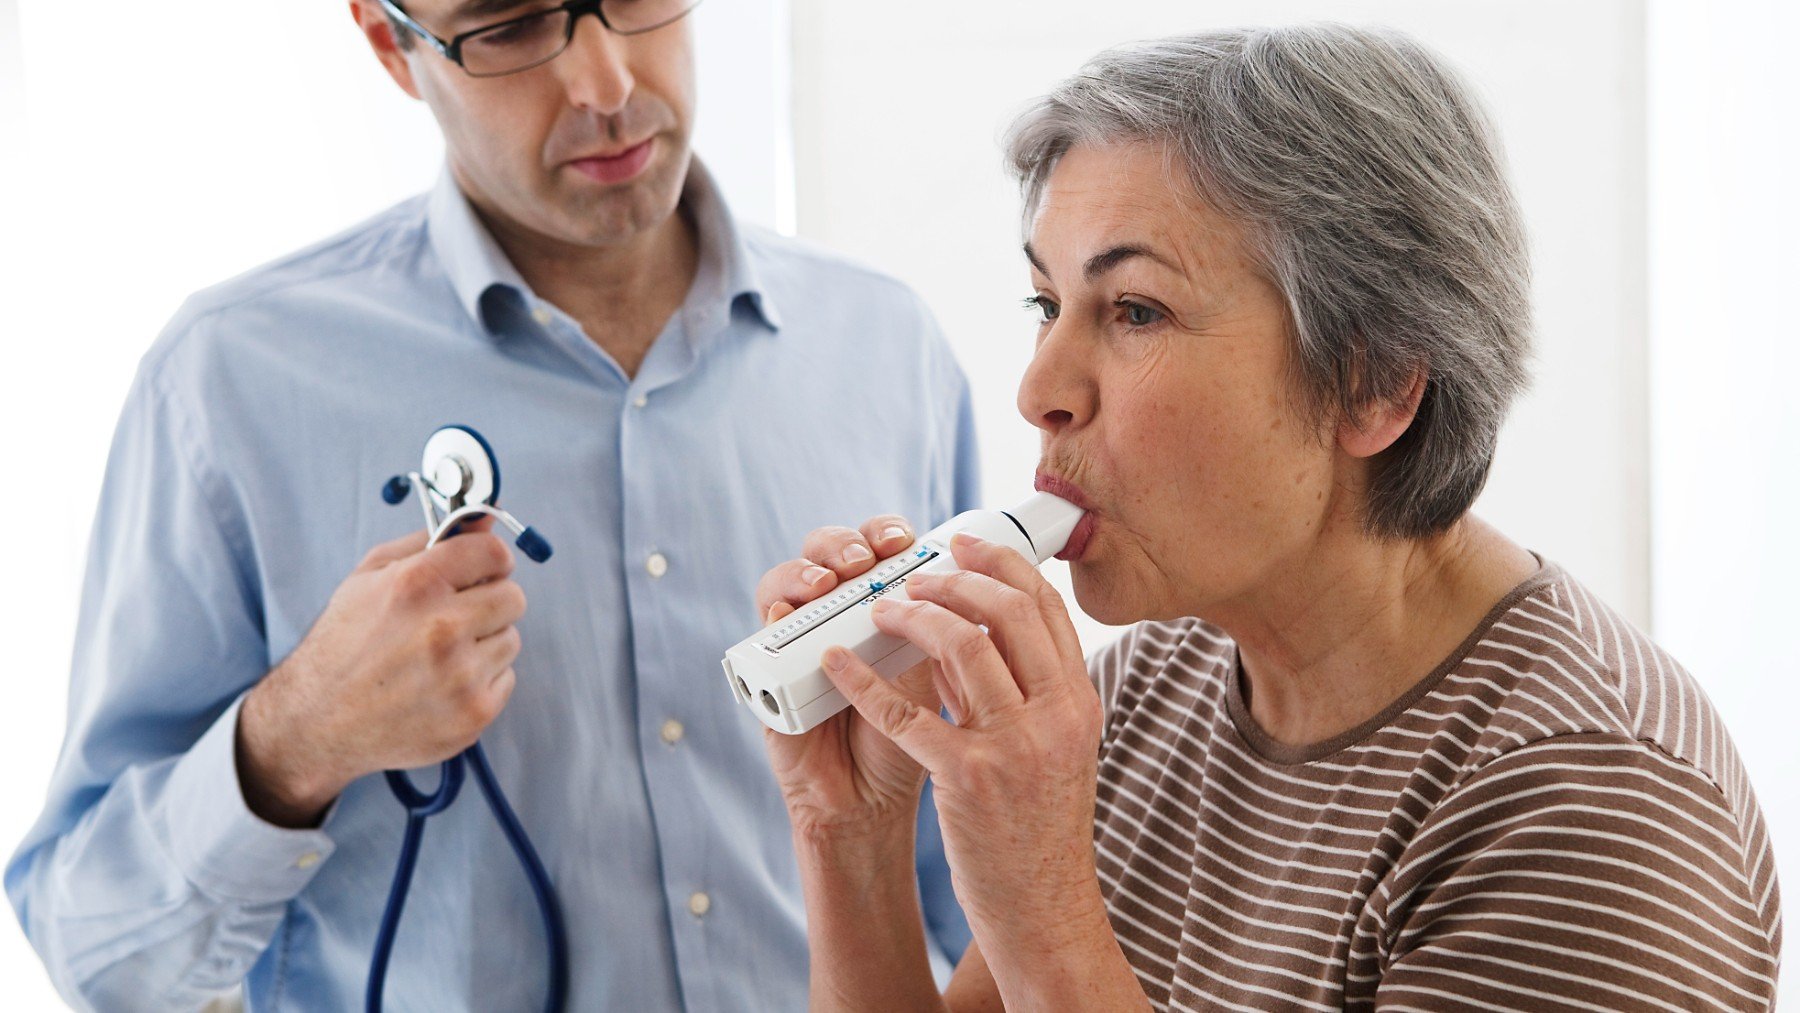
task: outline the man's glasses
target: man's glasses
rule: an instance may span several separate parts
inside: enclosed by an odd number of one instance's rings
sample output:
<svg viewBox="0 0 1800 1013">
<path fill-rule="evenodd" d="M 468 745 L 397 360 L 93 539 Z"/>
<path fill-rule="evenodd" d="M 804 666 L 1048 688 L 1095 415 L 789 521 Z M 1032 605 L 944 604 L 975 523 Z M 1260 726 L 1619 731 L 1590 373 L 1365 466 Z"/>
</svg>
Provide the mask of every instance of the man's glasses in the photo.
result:
<svg viewBox="0 0 1800 1013">
<path fill-rule="evenodd" d="M 524 71 L 550 61 L 569 46 L 579 17 L 594 14 L 608 30 L 621 35 L 642 34 L 675 22 L 696 7 L 701 0 L 574 0 L 442 39 L 418 23 L 393 0 L 379 0 L 391 18 L 426 41 L 443 56 L 475 77 L 493 77 Z"/>
</svg>

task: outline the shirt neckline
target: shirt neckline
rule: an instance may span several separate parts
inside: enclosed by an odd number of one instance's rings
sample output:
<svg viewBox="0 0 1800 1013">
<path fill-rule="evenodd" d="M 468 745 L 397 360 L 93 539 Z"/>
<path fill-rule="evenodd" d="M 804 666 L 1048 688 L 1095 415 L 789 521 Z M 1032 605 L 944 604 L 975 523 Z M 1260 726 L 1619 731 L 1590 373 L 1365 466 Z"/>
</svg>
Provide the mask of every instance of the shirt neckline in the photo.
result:
<svg viewBox="0 0 1800 1013">
<path fill-rule="evenodd" d="M 1250 714 L 1243 693 L 1243 671 L 1239 650 L 1234 640 L 1228 661 L 1230 667 L 1225 691 L 1228 715 L 1242 742 L 1259 758 L 1278 765 L 1293 766 L 1315 762 L 1355 746 L 1379 732 L 1435 688 L 1452 671 L 1463 662 L 1500 618 L 1557 578 L 1559 567 L 1533 552 L 1539 568 L 1501 597 L 1448 656 L 1377 714 L 1350 729 L 1323 740 L 1304 744 L 1286 744 L 1267 733 Z"/>
<path fill-rule="evenodd" d="M 686 315 L 701 306 L 720 317 L 705 322 L 704 331 L 729 319 L 730 305 L 743 295 L 770 330 L 779 330 L 780 319 L 744 238 L 718 184 L 698 157 L 691 158 L 681 198 L 682 208 L 692 215 L 699 242 L 699 259 L 695 281 L 678 315 Z M 426 201 L 426 219 L 429 242 L 462 306 L 483 333 L 499 338 L 484 312 L 484 298 L 491 290 L 510 290 L 529 303 L 537 299 L 475 212 L 446 163 Z"/>
</svg>

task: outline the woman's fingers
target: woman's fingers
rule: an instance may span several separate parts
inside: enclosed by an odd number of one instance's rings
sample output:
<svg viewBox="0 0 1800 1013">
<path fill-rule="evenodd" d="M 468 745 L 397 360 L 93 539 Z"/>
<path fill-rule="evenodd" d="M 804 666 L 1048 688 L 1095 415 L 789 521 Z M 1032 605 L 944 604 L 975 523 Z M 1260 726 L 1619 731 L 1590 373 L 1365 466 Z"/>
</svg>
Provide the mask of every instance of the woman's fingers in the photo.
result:
<svg viewBox="0 0 1800 1013">
<path fill-rule="evenodd" d="M 797 605 L 814 600 L 837 586 L 838 578 L 830 569 L 814 562 L 808 557 L 782 563 L 766 572 L 759 582 L 756 591 L 756 602 L 759 615 L 767 616 L 771 607 L 778 603 Z"/>
<path fill-rule="evenodd" d="M 952 555 L 963 569 L 991 577 L 1028 595 L 1033 602 L 1061 657 L 1066 661 L 1076 661 L 1083 657 L 1080 641 L 1061 596 L 1036 567 L 1018 553 L 1005 546 L 960 532 L 951 540 Z M 1064 669 L 1060 667 L 1040 673 L 1047 678 L 1060 678 Z M 1080 665 L 1082 681 L 1086 681 L 1085 665 Z"/>
<path fill-rule="evenodd" d="M 826 651 L 822 663 L 827 676 L 862 718 L 929 771 L 944 769 L 944 764 L 954 756 L 954 735 L 958 730 L 943 720 L 934 709 L 921 706 L 845 648 L 834 646 Z"/>
<path fill-rule="evenodd" d="M 923 600 L 898 600 L 890 598 L 876 602 L 871 613 L 878 630 L 909 641 L 938 663 L 964 718 L 971 719 L 1022 703 L 1024 695 L 995 646 L 977 625 L 938 604 Z"/>
<path fill-rule="evenodd" d="M 796 606 L 812 601 L 836 588 L 842 581 L 858 576 L 872 568 L 876 562 L 909 547 L 915 539 L 911 525 L 899 515 L 881 515 L 864 523 L 860 531 L 840 526 L 815 529 L 806 538 L 800 558 L 780 564 L 764 574 L 756 588 L 756 607 L 765 622 L 772 622 L 770 611 L 778 603 Z"/>
<path fill-rule="evenodd" d="M 952 572 L 914 575 L 907 583 L 908 593 L 912 599 L 936 603 L 969 622 L 986 627 L 990 638 L 1025 698 L 1031 696 L 1037 687 L 1055 680 L 1064 661 L 1032 595 L 987 575 L 965 569 Z"/>
<path fill-rule="evenodd" d="M 866 544 L 872 548 L 877 558 L 886 558 L 898 553 L 912 545 L 915 540 L 913 528 L 905 518 L 898 515 L 888 514 L 869 519 L 860 528 L 859 534 Z"/>
<path fill-rule="evenodd" d="M 832 570 L 840 580 L 858 576 L 872 567 L 878 557 L 859 531 L 839 526 L 815 529 L 808 536 L 803 545 L 802 556 Z"/>
</svg>

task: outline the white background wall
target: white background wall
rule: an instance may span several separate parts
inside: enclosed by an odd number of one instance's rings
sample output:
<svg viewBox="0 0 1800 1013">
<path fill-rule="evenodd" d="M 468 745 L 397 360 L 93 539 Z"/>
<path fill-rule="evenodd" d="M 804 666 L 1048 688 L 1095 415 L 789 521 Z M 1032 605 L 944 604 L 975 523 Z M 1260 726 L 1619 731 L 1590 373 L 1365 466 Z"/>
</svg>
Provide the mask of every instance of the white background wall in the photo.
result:
<svg viewBox="0 0 1800 1013">
<path fill-rule="evenodd" d="M 1186 0 L 924 2 L 906 7 L 794 0 L 791 106 L 787 0 L 712 0 L 699 10 L 703 104 L 699 142 L 741 215 L 837 244 L 912 281 L 936 307 L 976 384 L 991 500 L 1015 498 L 1028 484 L 1035 437 L 1010 406 L 1030 345 L 1014 192 L 1001 173 L 996 137 L 1012 111 L 1106 43 L 1202 26 L 1318 17 L 1383 21 L 1413 30 L 1463 67 L 1496 111 L 1535 240 L 1541 330 L 1537 386 L 1508 429 L 1483 513 L 1568 566 L 1653 631 L 1700 675 L 1735 731 L 1772 823 L 1789 883 L 1800 883 L 1800 751 L 1790 727 L 1800 649 L 1789 635 L 1800 544 L 1791 531 L 1800 412 L 1790 391 L 1800 334 L 1784 301 L 1799 273 L 1800 211 L 1790 194 L 1800 90 L 1786 75 L 1798 14 L 1783 0 L 1739 0 L 1642 2 Z M 0 369 L 0 432 L 8 434 L 7 473 L 28 521 L 5 546 L 0 635 L 13 676 L 0 718 L 0 853 L 8 852 L 36 814 L 60 737 L 81 562 L 107 440 L 135 360 L 186 293 L 338 229 L 430 184 L 440 151 L 429 116 L 402 98 L 363 49 L 340 3 L 104 5 L 105 31 L 92 30 L 92 10 L 54 0 L 0 0 L 0 279 L 7 357 Z M 8 1009 L 53 1009 L 56 1001 L 11 917 L 0 915 L 0 992 Z M 1649 26 L 1650 162 L 1645 162 L 1646 19 Z M 1540 481 L 1576 491 L 1551 499 L 1534 491 Z M 791 109 L 797 145 L 784 143 Z"/>
<path fill-rule="evenodd" d="M 1733 733 L 1771 825 L 1790 914 L 1800 897 L 1800 640 L 1795 634 L 1800 599 L 1800 423 L 1800 323 L 1793 296 L 1800 284 L 1800 206 L 1793 190 L 1800 173 L 1800 95 L 1791 43 L 1800 35 L 1800 8 L 1788 0 L 1716 0 L 1708 4 L 1669 1 L 1656 5 L 1651 23 L 1651 264 L 1654 629 L 1659 640 L 1699 676 Z M 1785 995 L 1800 995 L 1790 961 Z"/>
</svg>

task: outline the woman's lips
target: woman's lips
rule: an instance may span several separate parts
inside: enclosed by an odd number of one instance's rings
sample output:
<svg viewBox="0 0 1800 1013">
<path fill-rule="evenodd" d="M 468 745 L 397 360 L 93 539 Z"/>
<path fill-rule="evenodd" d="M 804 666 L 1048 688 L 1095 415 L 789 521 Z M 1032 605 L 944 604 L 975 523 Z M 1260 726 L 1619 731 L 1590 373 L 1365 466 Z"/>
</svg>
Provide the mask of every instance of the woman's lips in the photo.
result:
<svg viewBox="0 0 1800 1013">
<path fill-rule="evenodd" d="M 639 174 L 647 164 L 651 156 L 655 138 L 653 137 L 612 156 L 598 156 L 576 159 L 568 163 L 584 175 L 602 184 L 614 184 L 626 182 Z"/>
<path fill-rule="evenodd" d="M 1093 534 L 1097 520 L 1082 490 L 1074 483 L 1057 475 L 1041 471 L 1035 475 L 1034 488 L 1040 492 L 1046 492 L 1059 497 L 1086 511 L 1076 525 L 1064 547 L 1054 558 L 1072 562 L 1080 558 Z"/>
<path fill-rule="evenodd" d="M 1062 550 L 1056 554 L 1054 558 L 1068 562 L 1078 561 L 1085 551 L 1096 526 L 1096 515 L 1090 511 L 1083 515 L 1071 533 L 1067 542 Z"/>
</svg>

